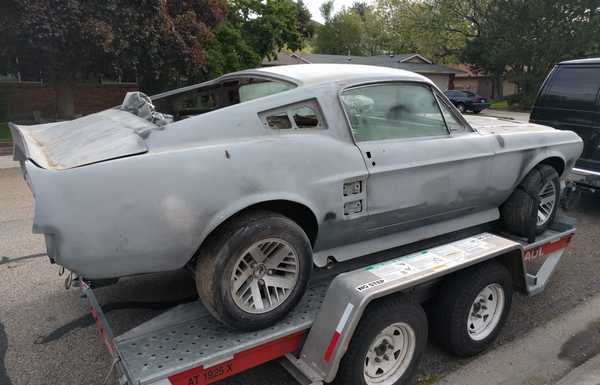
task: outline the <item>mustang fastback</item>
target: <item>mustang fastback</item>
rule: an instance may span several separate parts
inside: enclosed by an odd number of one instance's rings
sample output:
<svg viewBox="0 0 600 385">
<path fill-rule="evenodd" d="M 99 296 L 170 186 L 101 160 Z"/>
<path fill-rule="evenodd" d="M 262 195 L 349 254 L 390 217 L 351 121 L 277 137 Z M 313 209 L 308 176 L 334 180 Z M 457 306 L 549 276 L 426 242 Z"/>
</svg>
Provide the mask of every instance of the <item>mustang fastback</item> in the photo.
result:
<svg viewBox="0 0 600 385">
<path fill-rule="evenodd" d="M 148 97 L 140 93 L 129 93 L 121 106 L 70 121 L 27 126 L 10 124 L 15 143 L 14 158 L 19 160 L 36 202 L 33 232 L 44 234 L 50 260 L 89 280 L 111 278 L 190 267 L 194 272 L 200 299 L 215 316 L 228 325 L 249 329 L 267 326 L 282 318 L 300 300 L 313 269 L 484 223 L 499 221 L 509 230 L 525 237 L 530 227 L 541 233 L 554 219 L 560 195 L 560 178 L 571 169 L 582 150 L 582 141 L 575 133 L 538 125 L 483 117 L 465 119 L 430 79 L 398 69 L 355 65 L 326 65 L 306 64 L 247 70 L 223 76 L 215 80 Z"/>
</svg>

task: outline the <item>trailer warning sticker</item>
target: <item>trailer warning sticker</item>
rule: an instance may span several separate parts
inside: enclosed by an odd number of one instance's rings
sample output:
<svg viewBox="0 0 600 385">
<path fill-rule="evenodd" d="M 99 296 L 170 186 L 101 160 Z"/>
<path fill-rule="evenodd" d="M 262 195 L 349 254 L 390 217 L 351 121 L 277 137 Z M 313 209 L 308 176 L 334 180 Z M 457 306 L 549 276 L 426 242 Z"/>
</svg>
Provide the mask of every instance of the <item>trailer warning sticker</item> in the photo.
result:
<svg viewBox="0 0 600 385">
<path fill-rule="evenodd" d="M 480 255 L 495 246 L 485 241 L 485 233 L 479 236 L 471 237 L 427 250 L 415 253 L 399 258 L 370 266 L 364 269 L 375 275 L 378 279 L 364 283 L 356 287 L 356 290 L 360 292 L 382 285 L 387 282 L 403 279 L 407 279 L 424 272 L 434 272 L 458 265 Z"/>
</svg>

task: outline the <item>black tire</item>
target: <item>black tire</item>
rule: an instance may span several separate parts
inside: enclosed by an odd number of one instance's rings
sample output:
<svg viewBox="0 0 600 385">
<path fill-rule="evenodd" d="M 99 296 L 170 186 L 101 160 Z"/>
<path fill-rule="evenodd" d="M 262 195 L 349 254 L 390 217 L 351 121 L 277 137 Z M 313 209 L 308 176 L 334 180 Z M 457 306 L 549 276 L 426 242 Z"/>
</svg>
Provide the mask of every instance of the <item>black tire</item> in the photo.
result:
<svg viewBox="0 0 600 385">
<path fill-rule="evenodd" d="M 365 365 L 368 351 L 378 335 L 389 326 L 398 323 L 406 323 L 414 332 L 415 340 L 414 351 L 412 358 L 402 373 L 394 383 L 394 385 L 407 384 L 414 375 L 427 344 L 428 333 L 427 318 L 421 306 L 410 302 L 401 296 L 393 295 L 376 301 L 368 306 L 359 323 L 352 338 L 347 351 L 341 361 L 334 384 L 343 385 L 369 385 L 365 378 Z M 393 354 L 392 348 L 389 353 Z"/>
<path fill-rule="evenodd" d="M 223 225 L 216 234 L 208 239 L 198 252 L 195 276 L 197 289 L 200 299 L 210 313 L 226 325 L 236 329 L 247 330 L 257 330 L 271 326 L 287 315 L 296 305 L 303 295 L 311 275 L 313 265 L 311 244 L 307 236 L 298 224 L 283 215 L 267 211 L 250 211 L 233 218 Z M 298 259 L 297 278 L 295 285 L 285 300 L 272 310 L 262 313 L 249 313 L 237 305 L 231 292 L 233 270 L 240 256 L 258 241 L 275 237 L 285 241 L 292 248 Z M 264 293 L 264 285 L 260 292 Z"/>
<path fill-rule="evenodd" d="M 512 301 L 512 279 L 510 274 L 504 266 L 495 261 L 489 261 L 459 272 L 450 276 L 442 282 L 439 292 L 434 301 L 434 310 L 431 315 L 432 319 L 432 332 L 440 345 L 452 354 L 461 357 L 468 357 L 478 354 L 490 346 L 499 334 L 509 314 Z M 472 337 L 469 331 L 468 318 L 475 300 L 485 287 L 492 284 L 500 285 L 504 294 L 504 305 L 497 324 L 493 327 L 493 331 L 483 339 L 477 340 Z"/>
<path fill-rule="evenodd" d="M 505 203 L 500 207 L 501 215 L 501 221 L 503 225 L 507 230 L 516 235 L 526 237 L 530 236 L 531 229 L 535 226 L 535 234 L 538 235 L 544 232 L 553 221 L 558 210 L 560 199 L 560 182 L 558 173 L 552 166 L 541 164 L 533 168 L 514 191 Z M 542 189 L 548 180 L 554 184 L 555 198 L 555 202 L 548 220 L 539 226 L 537 223 L 538 199 Z"/>
<path fill-rule="evenodd" d="M 475 114 L 478 114 L 483 110 L 479 109 L 474 109 L 472 112 Z"/>
<path fill-rule="evenodd" d="M 466 107 L 464 103 L 458 103 L 457 102 L 456 107 L 459 111 L 460 112 L 463 114 L 466 112 Z"/>
</svg>

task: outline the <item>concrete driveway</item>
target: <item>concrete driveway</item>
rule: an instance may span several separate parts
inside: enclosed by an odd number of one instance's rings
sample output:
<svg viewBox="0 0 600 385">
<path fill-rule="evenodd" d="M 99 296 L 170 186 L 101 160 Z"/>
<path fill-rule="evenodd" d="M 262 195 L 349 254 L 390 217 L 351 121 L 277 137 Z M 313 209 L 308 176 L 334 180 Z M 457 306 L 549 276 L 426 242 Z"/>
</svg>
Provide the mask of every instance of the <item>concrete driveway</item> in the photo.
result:
<svg viewBox="0 0 600 385">
<path fill-rule="evenodd" d="M 75 384 L 98 385 L 103 383 L 111 365 L 109 356 L 99 339 L 91 317 L 75 289 L 65 290 L 56 266 L 50 265 L 44 253 L 43 238 L 30 234 L 34 207 L 31 195 L 17 168 L 0 169 L 0 385 L 24 385 L 35 384 L 56 385 Z M 598 235 L 600 231 L 600 205 L 596 197 L 585 197 L 579 209 L 571 213 L 578 219 L 578 233 L 545 293 L 533 298 L 515 295 L 512 315 L 490 355 L 503 350 L 503 375 L 514 380 L 501 382 L 485 375 L 498 361 L 485 355 L 471 359 L 457 359 L 446 354 L 431 340 L 419 369 L 417 384 L 432 384 L 440 380 L 447 384 L 464 384 L 460 369 L 480 373 L 479 384 L 545 384 L 560 378 L 565 371 L 582 363 L 600 346 L 600 315 L 597 311 L 577 312 L 578 317 L 570 317 L 577 305 L 596 306 L 600 293 Z M 104 305 L 115 331 L 119 334 L 177 304 L 195 298 L 194 282 L 185 271 L 125 278 L 119 284 L 97 290 L 100 303 Z M 268 364 L 226 381 L 219 385 L 294 385 L 292 378 L 276 364 Z M 566 339 L 552 342 L 553 351 L 530 335 L 546 330 L 550 333 L 554 324 L 572 328 L 563 333 Z M 523 367 L 530 363 L 538 372 L 548 374 L 536 382 L 529 377 L 517 376 L 518 372 L 509 370 L 511 357 Z M 514 350 L 528 347 L 528 354 L 515 355 Z M 108 383 L 117 384 L 113 376 Z"/>
</svg>

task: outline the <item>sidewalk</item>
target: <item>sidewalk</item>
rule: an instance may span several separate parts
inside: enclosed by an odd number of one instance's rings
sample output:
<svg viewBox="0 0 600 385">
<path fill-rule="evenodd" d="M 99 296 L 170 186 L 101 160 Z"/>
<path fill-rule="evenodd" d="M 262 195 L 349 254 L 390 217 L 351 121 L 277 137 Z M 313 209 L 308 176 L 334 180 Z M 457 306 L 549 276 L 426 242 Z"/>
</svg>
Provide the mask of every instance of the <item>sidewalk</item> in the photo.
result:
<svg viewBox="0 0 600 385">
<path fill-rule="evenodd" d="M 597 295 L 550 322 L 536 328 L 522 337 L 488 352 L 440 380 L 436 385 L 532 385 L 555 384 L 558 380 L 560 385 L 600 385 L 600 295 Z"/>
<path fill-rule="evenodd" d="M 555 385 L 600 385 L 600 355 L 597 356 L 587 361 L 587 362 L 571 371 L 571 372 Z"/>
<path fill-rule="evenodd" d="M 19 167 L 19 163 L 15 161 L 13 161 L 12 156 L 13 155 L 6 155 L 4 156 L 0 156 L 0 169 L 4 169 L 13 168 Z"/>
</svg>

